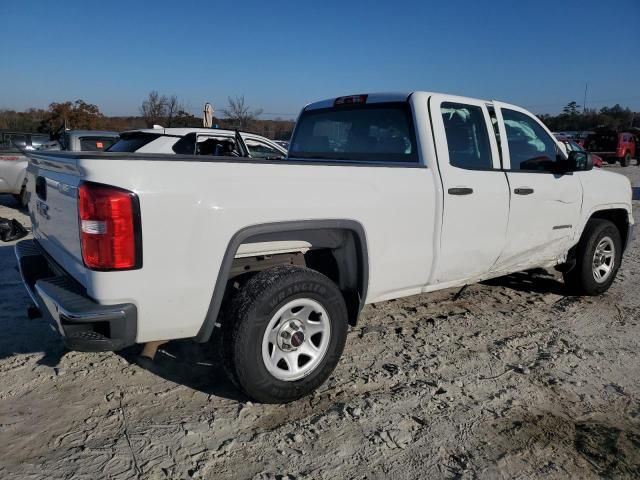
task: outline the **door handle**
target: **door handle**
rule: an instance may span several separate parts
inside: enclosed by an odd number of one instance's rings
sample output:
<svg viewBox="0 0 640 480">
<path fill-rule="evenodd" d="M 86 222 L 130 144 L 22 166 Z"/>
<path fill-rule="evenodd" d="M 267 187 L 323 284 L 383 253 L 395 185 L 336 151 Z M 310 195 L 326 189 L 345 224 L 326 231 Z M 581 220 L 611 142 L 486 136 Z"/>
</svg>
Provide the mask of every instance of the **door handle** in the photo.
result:
<svg viewBox="0 0 640 480">
<path fill-rule="evenodd" d="M 515 194 L 522 195 L 529 195 L 534 193 L 534 189 L 533 188 L 525 187 L 519 187 L 521 188 L 516 188 L 514 191 Z"/>
<path fill-rule="evenodd" d="M 472 188 L 464 187 L 457 187 L 453 188 L 449 188 L 447 192 L 451 195 L 469 195 L 473 193 L 473 189 Z"/>
</svg>

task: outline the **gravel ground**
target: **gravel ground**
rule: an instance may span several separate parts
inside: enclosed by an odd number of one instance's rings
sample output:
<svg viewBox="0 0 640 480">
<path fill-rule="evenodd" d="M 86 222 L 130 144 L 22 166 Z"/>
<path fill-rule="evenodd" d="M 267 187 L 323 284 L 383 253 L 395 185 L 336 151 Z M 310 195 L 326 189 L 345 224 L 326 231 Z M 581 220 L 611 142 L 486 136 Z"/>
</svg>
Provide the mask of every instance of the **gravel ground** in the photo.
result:
<svg viewBox="0 0 640 480">
<path fill-rule="evenodd" d="M 461 295 L 447 291 L 366 306 L 358 326 L 350 331 L 344 357 L 328 383 L 312 396 L 285 406 L 252 404 L 235 391 L 223 375 L 211 347 L 176 341 L 160 351 L 156 374 L 129 363 L 134 352 L 89 354 L 66 351 L 44 321 L 26 319 L 27 295 L 20 282 L 11 245 L 0 243 L 0 478 L 149 479 L 213 478 L 288 479 L 533 478 L 543 476 L 558 478 L 640 478 L 640 288 L 640 242 L 639 238 L 629 248 L 615 284 L 607 294 L 597 298 L 567 297 L 557 275 L 544 271 L 523 273 L 468 287 Z M 9 196 L 0 196 L 0 215 L 28 222 Z M 640 168 L 608 167 L 630 176 L 634 185 L 640 187 Z M 636 202 L 636 222 L 640 224 L 640 204 Z"/>
</svg>

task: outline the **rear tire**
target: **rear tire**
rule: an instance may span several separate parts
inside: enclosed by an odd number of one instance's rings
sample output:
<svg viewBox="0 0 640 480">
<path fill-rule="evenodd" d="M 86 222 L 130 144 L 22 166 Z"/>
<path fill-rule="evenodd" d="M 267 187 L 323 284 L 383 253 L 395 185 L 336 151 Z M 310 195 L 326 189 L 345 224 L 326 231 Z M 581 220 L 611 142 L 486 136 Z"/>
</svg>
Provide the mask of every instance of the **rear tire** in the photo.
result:
<svg viewBox="0 0 640 480">
<path fill-rule="evenodd" d="M 629 152 L 625 152 L 627 153 L 620 159 L 621 166 L 626 167 L 629 165 L 630 165 L 631 160 L 631 156 Z"/>
<path fill-rule="evenodd" d="M 601 294 L 609 289 L 614 280 L 620 265 L 622 254 L 622 244 L 620 232 L 612 222 L 602 219 L 592 219 L 587 224 L 576 250 L 576 266 L 564 275 L 565 284 L 572 293 L 592 296 Z"/>
<path fill-rule="evenodd" d="M 287 403 L 307 395 L 324 383 L 336 366 L 344 349 L 348 325 L 348 313 L 342 293 L 329 278 L 311 269 L 291 266 L 278 266 L 259 273 L 252 277 L 230 301 L 223 315 L 223 346 L 226 371 L 232 382 L 251 399 L 265 403 Z"/>
<path fill-rule="evenodd" d="M 24 209 L 27 208 L 28 204 L 28 194 L 26 189 L 26 185 L 23 185 L 21 190 L 19 194 L 14 195 L 14 197 L 19 204 L 20 208 Z"/>
</svg>

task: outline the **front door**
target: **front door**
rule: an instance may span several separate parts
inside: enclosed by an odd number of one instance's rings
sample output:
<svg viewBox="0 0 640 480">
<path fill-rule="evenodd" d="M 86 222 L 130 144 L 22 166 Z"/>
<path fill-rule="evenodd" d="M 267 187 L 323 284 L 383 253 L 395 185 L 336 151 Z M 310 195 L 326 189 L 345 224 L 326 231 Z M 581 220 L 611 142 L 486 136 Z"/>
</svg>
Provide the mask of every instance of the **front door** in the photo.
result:
<svg viewBox="0 0 640 480">
<path fill-rule="evenodd" d="M 438 261 L 429 283 L 438 285 L 453 284 L 483 276 L 490 271 L 505 246 L 509 211 L 509 189 L 505 174 L 501 169 L 497 144 L 487 107 L 484 102 L 442 95 L 435 95 L 430 98 L 430 114 L 433 127 L 438 164 L 443 184 L 444 204 Z"/>
<path fill-rule="evenodd" d="M 503 160 L 511 192 L 511 204 L 506 246 L 496 267 L 502 270 L 519 270 L 530 265 L 553 261 L 567 251 L 574 241 L 582 200 L 582 187 L 577 174 L 572 173 L 558 174 L 555 166 L 557 161 L 564 158 L 564 154 L 551 134 L 541 122 L 524 110 L 513 106 L 494 102 L 500 135 Z"/>
</svg>

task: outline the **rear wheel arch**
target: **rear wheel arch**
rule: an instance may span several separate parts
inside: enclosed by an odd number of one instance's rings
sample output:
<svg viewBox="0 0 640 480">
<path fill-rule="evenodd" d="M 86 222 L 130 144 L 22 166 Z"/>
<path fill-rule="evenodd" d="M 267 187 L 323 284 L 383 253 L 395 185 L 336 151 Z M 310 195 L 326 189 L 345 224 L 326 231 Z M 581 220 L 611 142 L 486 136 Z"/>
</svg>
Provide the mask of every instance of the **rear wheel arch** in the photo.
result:
<svg viewBox="0 0 640 480">
<path fill-rule="evenodd" d="M 202 326 L 194 339 L 199 342 L 205 342 L 209 340 L 216 326 L 223 301 L 230 286 L 231 272 L 237 252 L 242 244 L 257 242 L 282 241 L 305 241 L 313 246 L 305 255 L 305 262 L 308 267 L 325 275 L 335 282 L 343 294 L 348 310 L 350 323 L 354 325 L 366 298 L 368 285 L 369 266 L 366 233 L 361 224 L 355 220 L 329 219 L 327 220 L 308 220 L 260 224 L 247 227 L 237 232 L 230 240 L 220 268 L 208 310 Z"/>
</svg>

